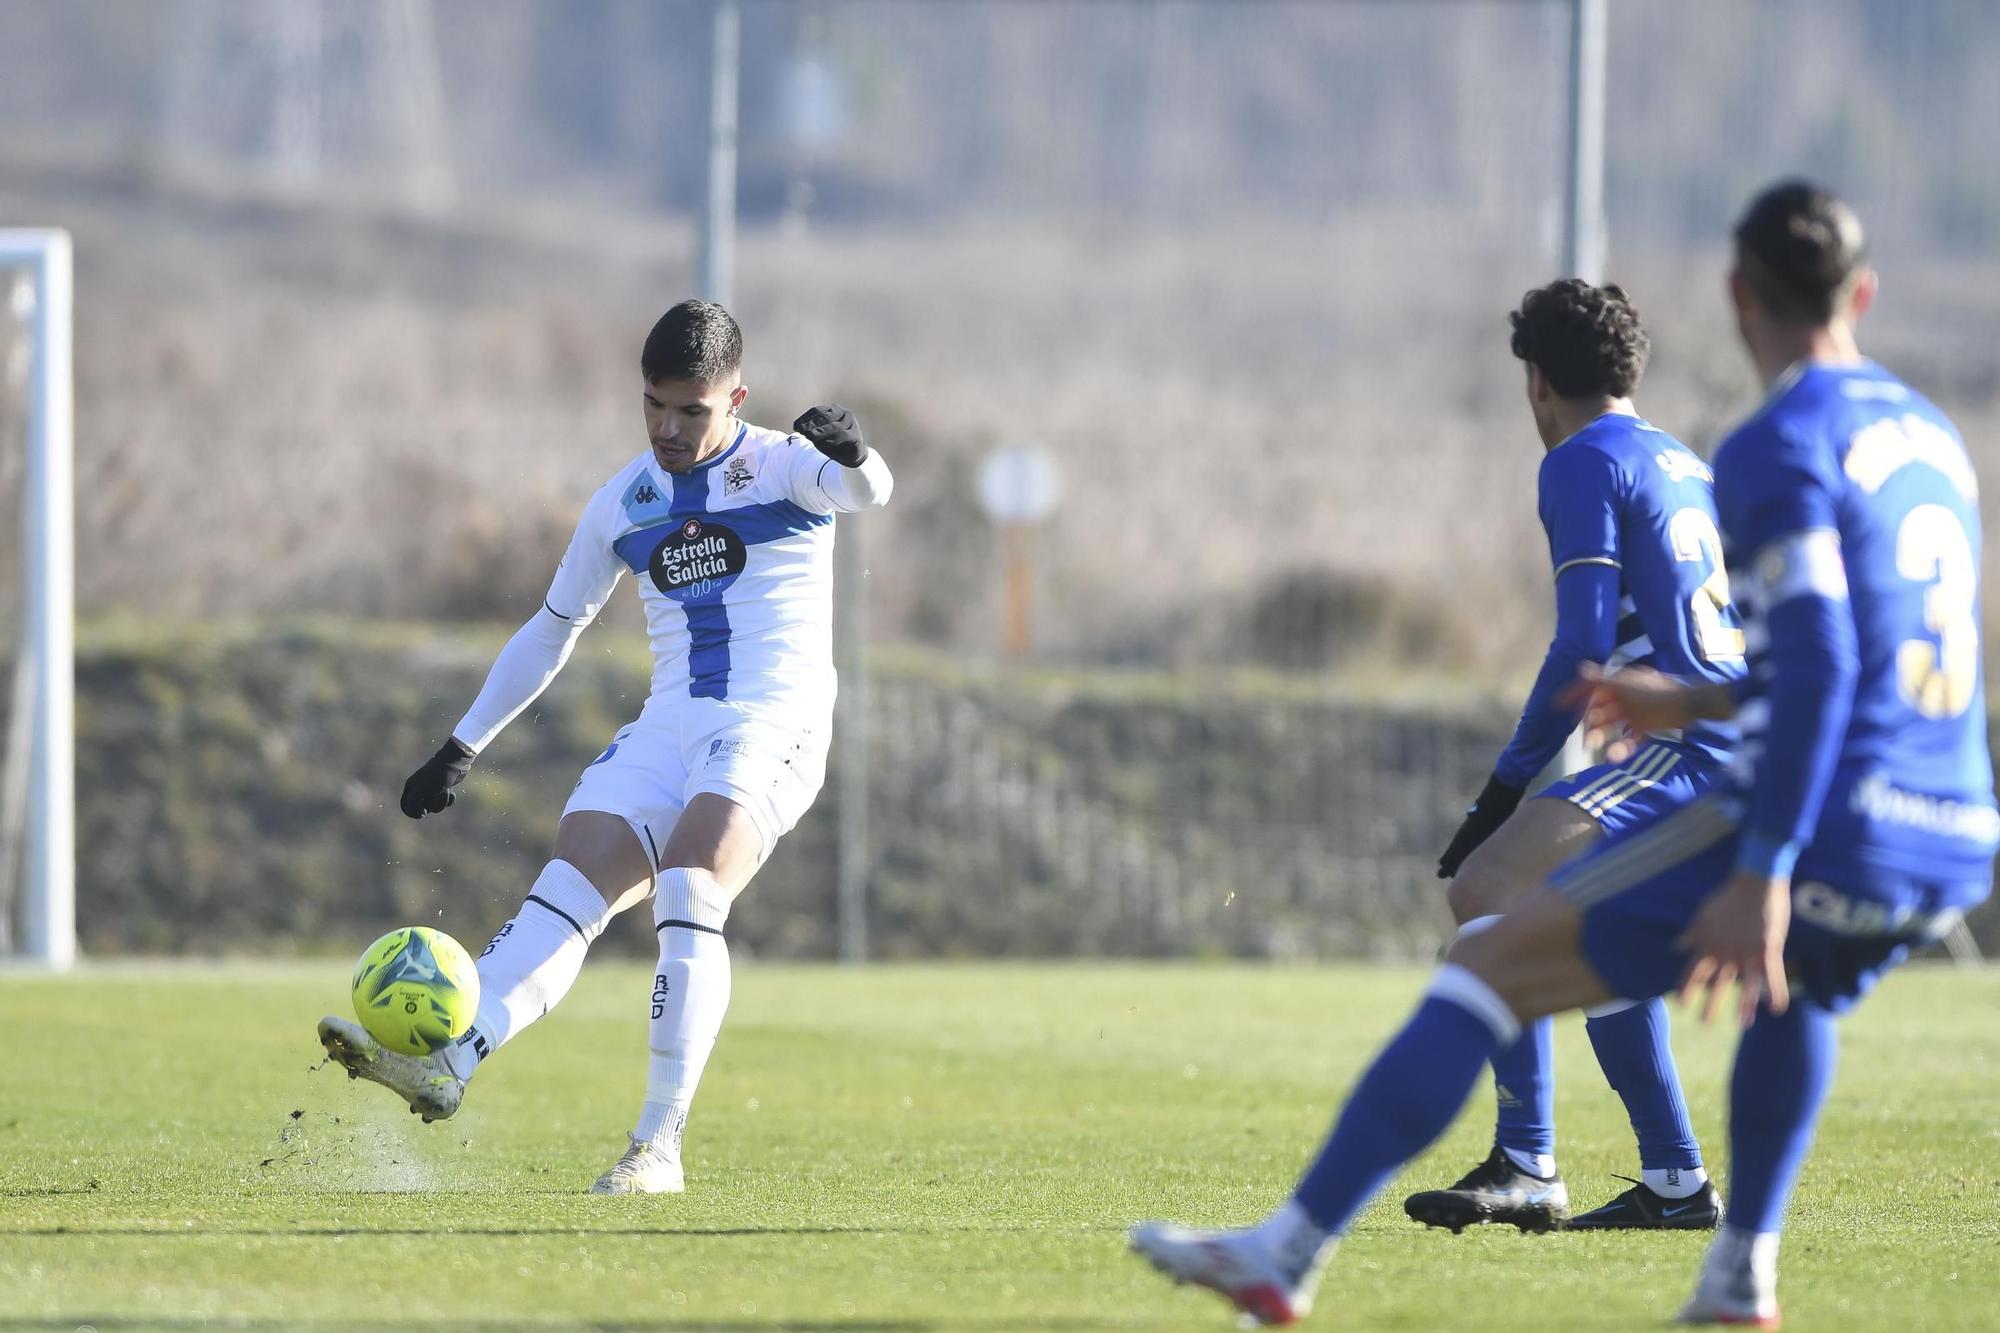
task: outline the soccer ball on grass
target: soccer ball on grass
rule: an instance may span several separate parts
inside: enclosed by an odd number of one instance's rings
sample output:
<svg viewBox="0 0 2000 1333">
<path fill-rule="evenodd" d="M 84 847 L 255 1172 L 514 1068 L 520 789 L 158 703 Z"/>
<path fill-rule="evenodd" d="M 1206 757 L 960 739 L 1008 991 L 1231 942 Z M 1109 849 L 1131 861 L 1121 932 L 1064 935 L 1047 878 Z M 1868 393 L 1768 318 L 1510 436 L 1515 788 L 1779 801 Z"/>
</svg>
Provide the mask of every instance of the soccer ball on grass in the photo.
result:
<svg viewBox="0 0 2000 1333">
<path fill-rule="evenodd" d="M 479 980 L 474 961 L 454 939 L 438 930 L 419 926 L 396 929 L 378 939 L 363 952 L 353 976 L 353 999 L 357 1017 L 370 1034 L 388 1048 L 410 1056 L 434 1055 L 462 1035 L 475 1017 L 479 995 Z"/>
</svg>

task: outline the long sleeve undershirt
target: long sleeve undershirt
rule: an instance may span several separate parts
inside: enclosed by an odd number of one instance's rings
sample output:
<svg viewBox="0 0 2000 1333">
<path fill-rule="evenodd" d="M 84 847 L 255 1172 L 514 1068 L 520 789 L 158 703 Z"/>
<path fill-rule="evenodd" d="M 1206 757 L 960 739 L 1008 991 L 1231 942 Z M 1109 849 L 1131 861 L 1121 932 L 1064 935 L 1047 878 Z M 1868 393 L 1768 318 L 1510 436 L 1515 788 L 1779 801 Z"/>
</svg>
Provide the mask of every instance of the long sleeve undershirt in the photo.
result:
<svg viewBox="0 0 2000 1333">
<path fill-rule="evenodd" d="M 545 605 L 509 639 L 497 656 L 477 698 L 451 734 L 477 754 L 548 686 L 565 664 L 588 621 L 575 622 L 560 617 Z"/>
<path fill-rule="evenodd" d="M 1576 714 L 1557 701 L 1562 691 L 1576 681 L 1583 662 L 1604 663 L 1614 651 L 1619 613 L 1620 569 L 1610 564 L 1593 562 L 1573 564 L 1556 578 L 1556 630 L 1513 737 L 1495 766 L 1495 777 L 1507 786 L 1524 787 L 1555 757 L 1576 725 Z"/>
</svg>

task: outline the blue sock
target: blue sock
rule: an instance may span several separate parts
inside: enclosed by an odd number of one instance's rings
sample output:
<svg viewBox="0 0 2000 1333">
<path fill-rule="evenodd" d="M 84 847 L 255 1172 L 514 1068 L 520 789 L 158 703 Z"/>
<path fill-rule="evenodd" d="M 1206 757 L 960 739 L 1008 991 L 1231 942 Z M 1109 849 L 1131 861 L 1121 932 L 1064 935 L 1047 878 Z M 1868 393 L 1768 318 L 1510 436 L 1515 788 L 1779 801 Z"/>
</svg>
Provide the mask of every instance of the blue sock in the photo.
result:
<svg viewBox="0 0 2000 1333">
<path fill-rule="evenodd" d="M 1332 1233 L 1343 1233 L 1360 1210 L 1403 1164 L 1427 1147 L 1450 1125 L 1495 1049 L 1518 1033 L 1518 1025 L 1491 988 L 1464 968 L 1446 964 L 1413 1017 L 1364 1074 L 1340 1114 L 1330 1138 L 1297 1187 L 1295 1197 L 1316 1225 Z"/>
<path fill-rule="evenodd" d="M 1779 1232 L 1795 1183 L 1811 1146 L 1819 1113 L 1831 1084 L 1837 1060 L 1837 1032 L 1833 1015 L 1797 996 L 1782 1017 L 1762 1010 L 1739 1044 L 1730 1090 L 1730 1180 L 1728 1226 L 1747 1235 Z"/>
<path fill-rule="evenodd" d="M 1555 1143 L 1553 1044 L 1553 1020 L 1544 1017 L 1528 1025 L 1519 1039 L 1494 1055 L 1492 1062 L 1498 1107 L 1495 1141 L 1497 1147 L 1530 1154 L 1553 1154 Z"/>
<path fill-rule="evenodd" d="M 1670 1045 L 1670 1022 L 1663 1000 L 1656 998 L 1610 1014 L 1587 1018 L 1586 1029 L 1606 1079 L 1623 1101 L 1637 1139 L 1642 1168 L 1692 1170 L 1703 1165 Z"/>
</svg>

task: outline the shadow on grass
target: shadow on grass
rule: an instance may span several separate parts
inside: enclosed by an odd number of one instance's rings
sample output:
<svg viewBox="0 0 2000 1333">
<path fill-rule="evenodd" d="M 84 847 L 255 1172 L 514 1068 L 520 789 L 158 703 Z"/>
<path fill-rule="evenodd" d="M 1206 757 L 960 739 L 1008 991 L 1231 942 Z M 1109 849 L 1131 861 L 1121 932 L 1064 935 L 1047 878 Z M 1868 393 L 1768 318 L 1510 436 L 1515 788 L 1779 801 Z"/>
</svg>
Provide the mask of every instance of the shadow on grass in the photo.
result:
<svg viewBox="0 0 2000 1333">
<path fill-rule="evenodd" d="M 764 1333 L 854 1333 L 858 1328 L 889 1333 L 943 1333 L 949 1329 L 1018 1329 L 1025 1326 L 1021 1316 L 967 1315 L 962 1319 L 879 1319 L 856 1314 L 850 1319 L 660 1319 L 643 1324 L 626 1321 L 503 1321 L 499 1319 L 412 1319 L 398 1316 L 395 1327 L 431 1333 L 550 1333 L 550 1329 L 579 1329 L 585 1333 L 635 1333 L 641 1329 L 759 1329 Z M 304 1333 L 342 1333 L 343 1329 L 380 1333 L 381 1323 L 357 1323 L 351 1319 L 235 1319 L 228 1317 L 125 1317 L 121 1315 L 81 1315 L 72 1319 L 27 1319 L 0 1316 L 0 1331 L 29 1333 L 121 1333 L 126 1329 L 299 1329 Z M 1028 1325 L 1037 1329 L 1134 1329 L 1151 1326 L 1139 1321 L 1043 1315 Z"/>
<path fill-rule="evenodd" d="M 0 1235 L 16 1237 L 99 1237 L 204 1238 L 249 1236 L 281 1238 L 354 1237 L 423 1237 L 430 1240 L 447 1240 L 453 1237 L 603 1236 L 728 1237 L 848 1235 L 911 1236 L 978 1234 L 1113 1234 L 1125 1229 L 1117 1225 L 1044 1227 L 1029 1225 L 879 1227 L 875 1226 L 789 1226 L 710 1228 L 674 1226 L 634 1226 L 552 1225 L 527 1227 L 439 1226 L 341 1226 L 331 1225 L 276 1227 L 237 1226 L 175 1227 L 135 1225 L 54 1225 L 5 1228 Z M 0 1329 L 13 1327 L 0 1318 Z"/>
</svg>

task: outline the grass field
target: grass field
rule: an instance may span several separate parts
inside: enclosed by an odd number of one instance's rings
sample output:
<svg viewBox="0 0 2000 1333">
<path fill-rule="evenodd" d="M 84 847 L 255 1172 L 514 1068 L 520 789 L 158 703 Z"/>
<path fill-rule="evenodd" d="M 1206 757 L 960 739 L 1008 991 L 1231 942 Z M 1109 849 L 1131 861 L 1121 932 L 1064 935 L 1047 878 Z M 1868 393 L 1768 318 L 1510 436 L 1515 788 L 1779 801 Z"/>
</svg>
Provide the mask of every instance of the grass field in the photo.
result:
<svg viewBox="0 0 2000 1333">
<path fill-rule="evenodd" d="M 1246 1221 L 1276 1199 L 1324 1131 L 1338 1098 L 1423 985 L 1418 970 L 1131 966 L 738 967 L 734 1008 L 689 1126 L 689 1193 L 678 1198 L 596 1199 L 581 1191 L 618 1153 L 642 1088 L 645 974 L 635 966 L 593 966 L 566 1004 L 486 1067 L 457 1120 L 425 1128 L 381 1090 L 319 1066 L 312 1021 L 346 1002 L 343 967 L 102 966 L 65 979 L 0 974 L 0 1329 L 370 1328 L 1056 1329 L 1230 1327 L 1213 1297 L 1168 1286 L 1124 1252 L 1122 1229 L 1136 1218 Z M 2000 974 L 1914 969 L 1893 979 L 1847 1026 L 1841 1078 L 1785 1244 L 1783 1296 L 1791 1329 L 1979 1329 L 2000 1322 Z M 1313 1324 L 1324 1327 L 1481 1330 L 1660 1326 L 1685 1293 L 1703 1238 L 1423 1232 L 1400 1215 L 1400 1185 L 1363 1218 L 1331 1268 Z M 1620 1109 L 1595 1073 L 1579 1023 L 1560 1024 L 1562 1159 L 1577 1205 L 1594 1206 L 1635 1163 Z M 1700 1131 L 1721 1158 L 1720 1107 L 1730 1036 L 1682 1022 L 1676 1040 Z M 1408 1185 L 1442 1184 L 1484 1152 L 1492 1101 L 1482 1090 L 1447 1141 L 1411 1169 Z"/>
</svg>

